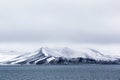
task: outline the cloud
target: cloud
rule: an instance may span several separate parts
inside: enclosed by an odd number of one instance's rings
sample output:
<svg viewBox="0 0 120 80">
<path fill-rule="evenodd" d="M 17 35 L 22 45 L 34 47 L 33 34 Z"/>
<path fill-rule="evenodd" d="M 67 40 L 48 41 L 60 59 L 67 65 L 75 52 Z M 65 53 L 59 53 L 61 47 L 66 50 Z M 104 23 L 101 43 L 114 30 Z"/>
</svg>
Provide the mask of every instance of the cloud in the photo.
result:
<svg viewBox="0 0 120 80">
<path fill-rule="evenodd" d="M 119 4 L 120 2 L 119 0 L 113 1 L 115 0 L 102 0 L 98 1 L 94 0 L 56 0 L 18 0 L 1 0 L 0 3 L 0 41 L 18 41 L 22 42 L 27 41 L 34 41 L 32 42 L 41 41 L 39 42 L 46 41 L 56 41 L 61 42 L 59 41 L 66 42 L 78 42 L 107 43 L 120 43 L 120 37 L 119 39 L 120 31 L 120 8 Z"/>
</svg>

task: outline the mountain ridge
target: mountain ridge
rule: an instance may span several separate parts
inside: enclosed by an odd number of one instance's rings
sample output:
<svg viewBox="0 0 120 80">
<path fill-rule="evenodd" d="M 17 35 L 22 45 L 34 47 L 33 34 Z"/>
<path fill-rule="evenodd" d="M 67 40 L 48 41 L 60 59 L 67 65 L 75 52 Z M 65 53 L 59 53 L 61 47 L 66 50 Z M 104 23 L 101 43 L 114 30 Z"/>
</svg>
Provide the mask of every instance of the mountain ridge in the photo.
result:
<svg viewBox="0 0 120 80">
<path fill-rule="evenodd" d="M 60 49 L 56 48 L 50 48 L 46 47 L 42 47 L 37 50 L 33 52 L 31 52 L 21 55 L 15 57 L 11 59 L 6 61 L 0 62 L 1 66 L 3 64 L 12 65 L 19 64 L 24 65 L 22 64 L 28 65 L 33 64 L 37 65 L 35 64 L 76 64 L 85 63 L 100 64 L 119 64 L 120 62 L 120 58 L 113 57 L 109 55 L 103 55 L 105 54 L 97 50 L 89 48 L 77 50 L 72 49 L 67 47 L 59 48 Z"/>
</svg>

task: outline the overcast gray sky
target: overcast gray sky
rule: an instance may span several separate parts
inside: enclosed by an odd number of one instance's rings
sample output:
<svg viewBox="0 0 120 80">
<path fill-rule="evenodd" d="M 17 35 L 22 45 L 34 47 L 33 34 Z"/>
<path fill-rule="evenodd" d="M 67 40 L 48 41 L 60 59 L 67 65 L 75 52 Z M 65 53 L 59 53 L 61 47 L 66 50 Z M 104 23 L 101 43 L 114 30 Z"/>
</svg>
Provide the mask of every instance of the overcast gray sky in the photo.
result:
<svg viewBox="0 0 120 80">
<path fill-rule="evenodd" d="M 42 42 L 46 41 L 51 42 L 73 42 L 84 43 L 82 42 L 89 43 L 120 43 L 120 0 L 0 0 L 0 42 Z"/>
</svg>

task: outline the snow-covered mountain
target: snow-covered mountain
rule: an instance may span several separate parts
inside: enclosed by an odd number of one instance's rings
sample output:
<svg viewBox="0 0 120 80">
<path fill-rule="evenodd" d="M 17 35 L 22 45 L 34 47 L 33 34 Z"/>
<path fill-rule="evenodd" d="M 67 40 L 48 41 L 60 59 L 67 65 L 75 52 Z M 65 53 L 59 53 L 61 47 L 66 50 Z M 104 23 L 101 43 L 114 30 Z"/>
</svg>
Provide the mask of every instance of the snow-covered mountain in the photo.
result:
<svg viewBox="0 0 120 80">
<path fill-rule="evenodd" d="M 34 52 L 28 52 L 24 54 L 20 55 L 7 55 L 9 54 L 5 55 L 4 53 L 4 56 L 2 51 L 0 57 L 0 64 L 72 64 L 87 63 L 106 63 L 104 64 L 111 63 L 109 64 L 117 63 L 115 64 L 120 63 L 120 56 L 105 55 L 105 53 L 104 52 L 89 48 L 88 48 L 72 49 L 67 47 L 59 48 L 53 48 L 43 47 Z M 11 53 L 10 52 L 14 53 L 17 51 L 11 51 L 9 52 L 9 51 L 6 53 Z"/>
</svg>

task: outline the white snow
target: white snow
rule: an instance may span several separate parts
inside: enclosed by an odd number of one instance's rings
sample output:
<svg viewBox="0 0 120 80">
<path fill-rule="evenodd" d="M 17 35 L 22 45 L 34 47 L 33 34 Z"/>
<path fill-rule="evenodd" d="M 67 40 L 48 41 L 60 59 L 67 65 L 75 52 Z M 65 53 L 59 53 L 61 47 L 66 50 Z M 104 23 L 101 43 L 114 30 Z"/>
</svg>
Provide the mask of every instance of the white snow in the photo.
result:
<svg viewBox="0 0 120 80">
<path fill-rule="evenodd" d="M 2 44 L 3 47 L 0 47 L 0 62 L 9 61 L 17 60 L 16 61 L 16 62 L 11 63 L 13 64 L 30 59 L 36 59 L 37 57 L 37 56 L 41 55 L 45 55 L 47 57 L 51 57 L 46 60 L 49 62 L 55 58 L 53 57 L 58 57 L 75 58 L 80 57 L 87 58 L 91 58 L 97 60 L 116 60 L 118 57 L 120 60 L 120 46 L 110 45 L 105 46 L 101 45 L 98 46 L 94 45 L 70 45 L 72 44 L 60 45 L 61 44 L 54 45 L 50 46 L 52 45 L 43 45 L 35 44 L 38 46 L 32 45 L 24 46 L 23 44 L 19 45 L 18 44 L 12 45 L 11 43 L 12 47 L 11 46 L 7 46 L 7 44 L 5 45 Z M 39 60 L 35 62 L 38 62 L 40 60 L 44 59 L 46 57 L 42 57 L 42 58 L 36 60 Z M 40 50 L 42 50 L 42 53 L 39 53 Z M 17 46 L 15 49 L 15 45 L 17 45 Z M 16 58 L 15 57 L 19 56 L 20 57 Z M 6 47 L 11 47 L 9 48 Z M 14 49 L 13 47 L 14 45 Z"/>
<path fill-rule="evenodd" d="M 3 55 L 0 54 L 0 62 L 11 60 L 13 58 L 17 56 L 18 55 L 5 55 L 1 54 Z"/>
<path fill-rule="evenodd" d="M 51 57 L 47 59 L 47 61 L 48 63 L 56 58 L 52 57 Z"/>
<path fill-rule="evenodd" d="M 115 55 L 113 58 L 111 55 L 104 55 L 104 53 L 103 52 L 92 49 L 87 48 L 73 49 L 67 47 L 61 48 L 47 48 L 49 47 L 45 48 L 47 47 L 43 48 L 45 53 L 51 56 L 58 57 L 74 58 L 80 57 L 87 58 L 91 58 L 97 60 L 114 60 L 116 59 Z"/>
</svg>

